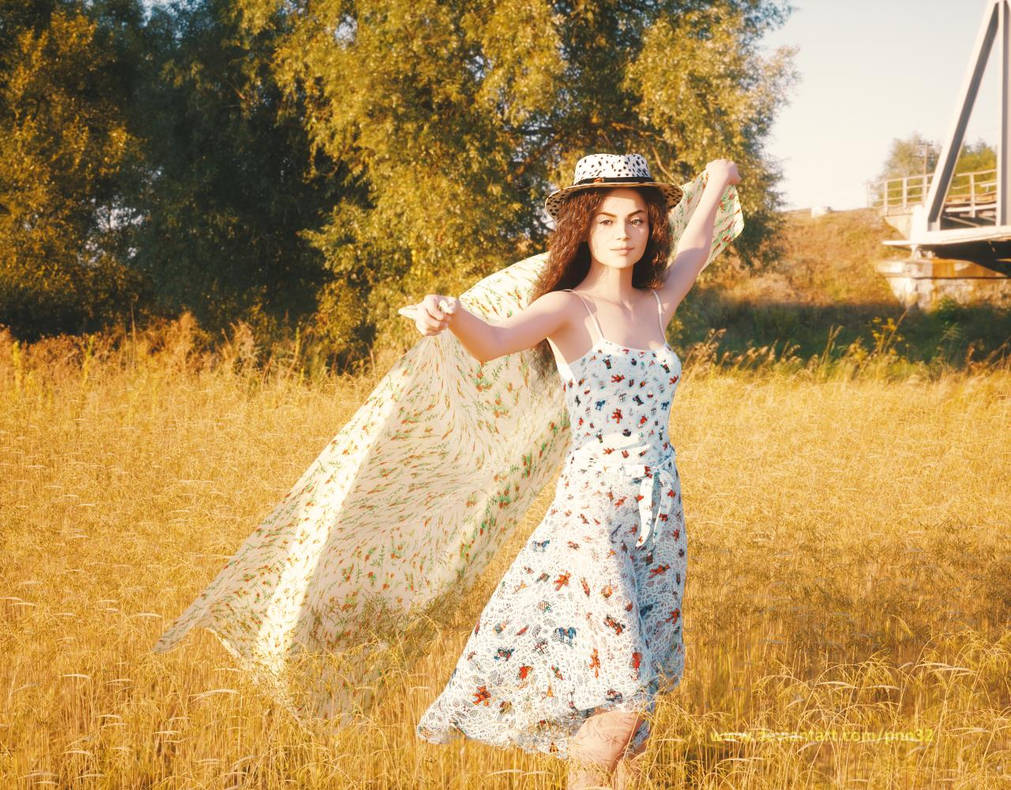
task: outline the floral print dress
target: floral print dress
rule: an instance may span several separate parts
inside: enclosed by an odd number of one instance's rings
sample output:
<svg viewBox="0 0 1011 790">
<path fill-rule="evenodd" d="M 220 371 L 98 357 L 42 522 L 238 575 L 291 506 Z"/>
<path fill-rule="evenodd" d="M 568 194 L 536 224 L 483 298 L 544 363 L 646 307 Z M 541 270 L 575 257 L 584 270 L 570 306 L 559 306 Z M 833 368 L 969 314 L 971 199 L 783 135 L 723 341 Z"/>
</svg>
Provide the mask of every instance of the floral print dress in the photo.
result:
<svg viewBox="0 0 1011 790">
<path fill-rule="evenodd" d="M 564 464 L 557 503 L 513 571 L 495 605 L 512 586 L 527 584 L 508 599 L 531 627 L 520 634 L 491 608 L 476 626 L 475 637 L 500 636 L 502 655 L 462 665 L 444 698 L 424 720 L 438 740 L 456 717 L 470 734 L 487 733 L 503 703 L 507 681 L 531 683 L 510 699 L 521 708 L 507 720 L 514 733 L 527 733 L 543 719 L 556 736 L 517 735 L 514 739 L 563 748 L 570 689 L 574 706 L 636 704 L 636 687 L 655 678 L 651 660 L 677 670 L 671 611 L 645 600 L 678 577 L 677 555 L 669 545 L 679 518 L 669 507 L 680 499 L 660 496 L 660 482 L 672 483 L 672 466 L 658 466 L 657 501 L 638 500 L 639 509 L 658 514 L 643 544 L 621 530 L 635 524 L 636 498 L 647 487 L 634 468 L 666 457 L 665 415 L 681 365 L 672 351 L 623 348 L 597 334 L 593 350 L 567 367 L 560 357 L 557 371 L 541 371 L 529 349 L 479 364 L 450 331 L 420 338 L 381 378 L 374 389 L 216 572 L 179 613 L 172 591 L 165 592 L 167 625 L 153 646 L 155 654 L 173 650 L 195 629 L 209 629 L 243 672 L 304 725 L 353 727 L 389 701 L 382 681 L 399 677 L 407 650 L 422 650 L 439 636 L 438 617 L 476 582 Z M 526 307 L 548 262 L 543 251 L 487 274 L 459 295 L 462 305 L 485 321 L 498 322 Z M 706 267 L 744 230 L 744 217 L 735 185 L 724 189 L 716 214 Z M 680 238 L 702 199 L 708 176 L 704 171 L 681 186 L 685 197 L 668 215 L 672 242 Z M 609 492 L 593 494 L 602 479 L 593 467 L 623 458 L 622 470 L 608 473 Z M 606 622 L 576 622 L 579 612 L 599 612 Z M 194 529 L 219 529 L 212 519 L 194 524 Z M 631 648 L 638 641 L 651 647 L 652 655 Z M 554 642 L 548 626 L 564 629 Z M 539 624 L 542 635 L 524 642 Z M 577 694 L 571 671 L 581 679 Z"/>
<path fill-rule="evenodd" d="M 679 478 L 668 433 L 671 404 L 681 373 L 681 360 L 668 344 L 658 349 L 631 348 L 608 340 L 587 304 L 597 340 L 588 352 L 568 365 L 554 347 L 571 428 L 571 439 L 549 509 L 497 586 L 475 624 L 447 685 L 415 726 L 419 738 L 441 744 L 461 735 L 502 747 L 513 746 L 566 759 L 568 739 L 596 709 L 653 712 L 657 693 L 678 685 L 684 664 L 681 610 L 686 571 L 686 537 Z M 638 748 L 649 735 L 648 716 L 632 737 L 631 748 Z M 653 291 L 661 315 L 660 297 Z"/>
</svg>

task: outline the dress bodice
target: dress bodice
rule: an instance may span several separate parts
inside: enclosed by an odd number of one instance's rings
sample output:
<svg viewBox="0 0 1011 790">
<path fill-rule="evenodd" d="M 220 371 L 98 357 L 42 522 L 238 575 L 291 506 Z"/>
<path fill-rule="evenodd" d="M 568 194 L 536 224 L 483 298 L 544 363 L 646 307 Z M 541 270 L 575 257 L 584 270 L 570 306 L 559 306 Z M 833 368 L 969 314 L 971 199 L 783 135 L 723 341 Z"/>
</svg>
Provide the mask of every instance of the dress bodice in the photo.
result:
<svg viewBox="0 0 1011 790">
<path fill-rule="evenodd" d="M 681 373 L 681 360 L 668 343 L 658 349 L 640 349 L 616 343 L 605 338 L 592 311 L 590 315 L 597 331 L 597 340 L 586 354 L 567 364 L 551 342 L 563 387 L 572 436 L 569 453 L 581 455 L 612 456 L 616 453 L 624 460 L 645 464 L 658 464 L 674 452 L 669 439 L 668 426 L 672 401 Z M 662 313 L 659 298 L 654 290 L 658 306 L 658 320 Z"/>
</svg>

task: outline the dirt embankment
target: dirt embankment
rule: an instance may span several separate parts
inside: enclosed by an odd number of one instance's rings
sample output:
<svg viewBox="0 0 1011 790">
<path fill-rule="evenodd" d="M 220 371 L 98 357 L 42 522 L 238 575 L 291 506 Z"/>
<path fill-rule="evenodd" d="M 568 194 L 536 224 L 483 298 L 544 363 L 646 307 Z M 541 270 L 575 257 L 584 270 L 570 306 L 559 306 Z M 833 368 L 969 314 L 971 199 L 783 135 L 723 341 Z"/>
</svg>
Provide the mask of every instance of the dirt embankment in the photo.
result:
<svg viewBox="0 0 1011 790">
<path fill-rule="evenodd" d="M 873 265 L 881 259 L 908 257 L 908 249 L 884 246 L 881 241 L 902 238 L 902 234 L 886 223 L 874 209 L 858 209 L 834 212 L 812 218 L 809 209 L 785 212 L 784 254 L 778 263 L 759 273 L 749 273 L 728 265 L 714 282 L 728 298 L 752 301 L 793 302 L 817 304 L 887 302 L 895 299 L 886 281 Z"/>
</svg>

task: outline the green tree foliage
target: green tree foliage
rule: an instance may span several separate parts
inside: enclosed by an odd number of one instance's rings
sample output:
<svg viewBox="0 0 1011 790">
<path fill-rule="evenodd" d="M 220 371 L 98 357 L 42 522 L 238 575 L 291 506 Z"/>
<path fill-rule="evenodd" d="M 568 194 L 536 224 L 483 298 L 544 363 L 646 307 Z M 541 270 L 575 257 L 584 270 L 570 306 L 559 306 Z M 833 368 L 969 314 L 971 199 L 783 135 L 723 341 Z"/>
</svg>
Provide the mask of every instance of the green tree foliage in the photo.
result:
<svg viewBox="0 0 1011 790">
<path fill-rule="evenodd" d="M 233 3 L 224 0 L 199 0 L 156 7 L 140 35 L 143 55 L 130 104 L 131 127 L 144 142 L 138 177 L 130 201 L 129 262 L 150 277 L 161 304 L 172 311 L 191 310 L 207 328 L 221 329 L 240 317 L 264 332 L 291 325 L 316 309 L 316 293 L 330 277 L 319 252 L 300 233 L 321 226 L 326 210 L 338 200 L 338 190 L 346 190 L 347 174 L 321 151 L 311 154 L 303 123 L 305 111 L 297 91 L 282 97 L 270 67 L 277 39 L 287 34 L 284 17 L 274 14 L 253 33 L 238 26 Z"/>
<path fill-rule="evenodd" d="M 760 261 L 774 253 L 778 171 L 761 149 L 775 111 L 793 77 L 788 47 L 764 57 L 755 48 L 765 32 L 785 21 L 783 0 L 566 0 L 361 0 L 180 0 L 152 5 L 149 17 L 141 0 L 0 0 L 0 272 L 0 319 L 23 333 L 91 329 L 143 305 L 174 313 L 188 308 L 211 330 L 243 318 L 261 330 L 294 324 L 310 314 L 344 363 L 365 358 L 376 341 L 412 339 L 411 328 L 394 311 L 406 299 L 434 289 L 459 292 L 488 271 L 543 248 L 550 228 L 541 208 L 546 192 L 569 179 L 577 158 L 594 151 L 640 151 L 661 178 L 686 181 L 716 156 L 739 162 L 748 228 L 735 246 L 745 260 Z"/>
<path fill-rule="evenodd" d="M 941 143 L 924 137 L 917 131 L 907 138 L 893 140 L 886 159 L 877 179 L 888 179 L 921 175 L 925 172 L 929 177 L 935 171 L 941 152 Z M 956 161 L 955 174 L 987 170 L 996 168 L 996 150 L 982 139 L 978 139 L 975 144 L 964 144 Z"/>
<path fill-rule="evenodd" d="M 14 327 L 21 336 L 33 337 L 46 332 L 90 330 L 130 311 L 142 286 L 140 278 L 108 252 L 116 228 L 108 207 L 115 202 L 121 165 L 137 146 L 124 121 L 112 56 L 96 39 L 96 26 L 74 2 L 33 3 L 28 0 L 6 0 L 0 8 L 0 191 L 0 323 Z"/>
<path fill-rule="evenodd" d="M 992 170 L 997 168 L 997 154 L 996 149 L 980 138 L 975 144 L 964 144 L 956 163 L 955 174 Z"/>
<path fill-rule="evenodd" d="M 940 146 L 934 141 L 928 139 L 916 132 L 906 139 L 893 139 L 887 157 L 877 178 L 881 180 L 926 174 L 930 174 L 934 171 L 940 152 Z"/>
<path fill-rule="evenodd" d="M 468 0 L 286 0 L 238 0 L 245 29 L 256 34 L 282 11 L 289 29 L 278 39 L 274 73 L 285 92 L 306 99 L 305 121 L 313 147 L 346 166 L 345 196 L 335 204 L 325 228 L 309 235 L 337 277 L 323 296 L 320 320 L 328 323 L 338 344 L 345 333 L 389 335 L 406 330 L 394 308 L 429 289 L 461 290 L 480 274 L 543 248 L 548 227 L 540 205 L 551 186 L 568 182 L 576 159 L 595 151 L 640 151 L 659 175 L 677 181 L 695 175 L 712 157 L 730 157 L 739 163 L 749 228 L 737 246 L 743 257 L 761 258 L 776 223 L 776 166 L 764 159 L 762 146 L 775 110 L 793 77 L 788 48 L 762 58 L 755 45 L 766 31 L 782 23 L 789 8 L 771 0 L 738 0 L 650 2 L 639 0 Z"/>
</svg>

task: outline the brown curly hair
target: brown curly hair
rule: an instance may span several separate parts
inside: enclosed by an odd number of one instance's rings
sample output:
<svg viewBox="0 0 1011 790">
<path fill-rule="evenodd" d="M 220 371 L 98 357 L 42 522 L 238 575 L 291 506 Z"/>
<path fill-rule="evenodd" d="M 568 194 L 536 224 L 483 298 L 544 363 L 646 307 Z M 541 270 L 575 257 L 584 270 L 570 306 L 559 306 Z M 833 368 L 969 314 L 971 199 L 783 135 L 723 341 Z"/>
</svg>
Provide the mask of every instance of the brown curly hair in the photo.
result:
<svg viewBox="0 0 1011 790">
<path fill-rule="evenodd" d="M 576 191 L 565 200 L 558 212 L 555 229 L 548 238 L 548 260 L 545 268 L 535 284 L 530 299 L 531 303 L 544 293 L 576 287 L 585 277 L 590 269 L 590 255 L 587 240 L 592 219 L 605 196 L 617 187 L 600 187 Z M 661 191 L 654 187 L 640 187 L 640 191 L 646 203 L 649 225 L 649 237 L 643 256 L 634 264 L 632 278 L 633 288 L 655 288 L 661 285 L 671 251 L 671 238 L 666 199 Z M 534 347 L 534 364 L 543 376 L 554 370 L 554 357 L 548 342 L 545 338 Z"/>
</svg>

